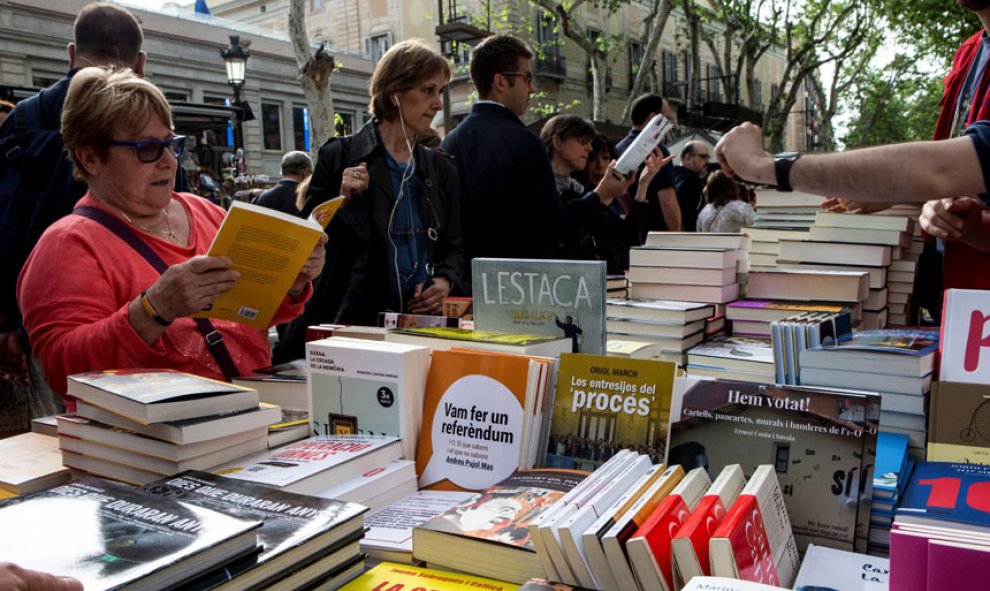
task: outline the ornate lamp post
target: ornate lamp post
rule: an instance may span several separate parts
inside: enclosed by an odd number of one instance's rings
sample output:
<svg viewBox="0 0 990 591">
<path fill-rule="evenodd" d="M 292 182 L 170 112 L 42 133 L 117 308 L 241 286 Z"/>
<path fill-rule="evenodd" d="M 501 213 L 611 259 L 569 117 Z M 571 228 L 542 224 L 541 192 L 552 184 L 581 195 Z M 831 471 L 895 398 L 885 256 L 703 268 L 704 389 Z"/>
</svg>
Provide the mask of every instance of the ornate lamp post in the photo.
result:
<svg viewBox="0 0 990 591">
<path fill-rule="evenodd" d="M 234 106 L 241 108 L 240 92 L 245 82 L 246 61 L 250 56 L 250 51 L 240 44 L 240 35 L 229 35 L 230 45 L 225 49 L 221 49 L 221 56 L 224 60 L 227 76 L 228 84 L 232 87 L 234 99 Z M 239 114 L 236 118 L 234 134 L 234 144 L 235 152 L 244 148 L 242 124 L 243 117 Z"/>
</svg>

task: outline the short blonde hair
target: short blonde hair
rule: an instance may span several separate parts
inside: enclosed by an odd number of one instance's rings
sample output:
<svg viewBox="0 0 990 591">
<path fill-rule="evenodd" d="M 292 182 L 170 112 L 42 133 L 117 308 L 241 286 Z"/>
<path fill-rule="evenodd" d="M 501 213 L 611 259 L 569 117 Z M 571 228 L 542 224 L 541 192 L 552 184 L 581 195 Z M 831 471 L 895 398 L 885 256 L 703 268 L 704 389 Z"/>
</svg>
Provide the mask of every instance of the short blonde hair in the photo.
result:
<svg viewBox="0 0 990 591">
<path fill-rule="evenodd" d="M 391 121 L 398 117 L 398 110 L 392 95 L 411 88 L 420 82 L 436 74 L 443 74 L 448 82 L 452 75 L 450 62 L 423 42 L 418 40 L 409 40 L 397 44 L 390 48 L 380 60 L 372 76 L 370 91 L 371 99 L 369 106 L 371 112 L 378 120 Z"/>
<path fill-rule="evenodd" d="M 81 181 L 88 181 L 88 173 L 76 158 L 75 149 L 82 146 L 94 146 L 100 158 L 105 158 L 109 150 L 115 128 L 130 133 L 136 133 L 145 127 L 152 116 L 157 116 L 170 130 L 173 126 L 171 111 L 168 101 L 157 87 L 127 69 L 109 69 L 94 67 L 81 69 L 73 77 L 65 100 L 61 118 L 61 131 L 64 143 L 73 166 L 73 175 Z"/>
</svg>

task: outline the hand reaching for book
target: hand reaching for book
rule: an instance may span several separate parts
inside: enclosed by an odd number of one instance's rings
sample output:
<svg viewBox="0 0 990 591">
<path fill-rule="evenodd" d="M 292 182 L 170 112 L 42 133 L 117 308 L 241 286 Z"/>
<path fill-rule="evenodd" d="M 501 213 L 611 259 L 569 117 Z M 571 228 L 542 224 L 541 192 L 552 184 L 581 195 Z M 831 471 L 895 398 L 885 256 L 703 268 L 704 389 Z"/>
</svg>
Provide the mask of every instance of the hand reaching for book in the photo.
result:
<svg viewBox="0 0 990 591">
<path fill-rule="evenodd" d="M 609 164 L 607 169 L 601 180 L 595 190 L 603 204 L 607 206 L 617 197 L 627 192 L 632 183 L 635 179 L 635 174 L 631 174 L 627 177 L 623 177 L 620 173 L 614 171 L 617 162 L 613 159 Z"/>
<path fill-rule="evenodd" d="M 49 574 L 22 568 L 9 562 L 0 562 L 0 589 L 7 591 L 83 591 L 83 585 L 77 580 L 73 578 L 56 576 Z"/>
<path fill-rule="evenodd" d="M 637 195 L 633 196 L 635 200 L 641 203 L 646 201 L 648 188 L 653 179 L 660 170 L 671 162 L 674 156 L 672 154 L 664 158 L 660 149 L 656 147 L 652 153 L 648 156 L 640 173 L 637 191 Z"/>
<path fill-rule="evenodd" d="M 298 295 L 305 287 L 307 283 L 319 276 L 323 269 L 325 261 L 325 245 L 328 240 L 328 236 L 325 233 L 321 234 L 317 244 L 314 248 L 289 291 L 289 295 Z"/>
<path fill-rule="evenodd" d="M 440 276 L 435 276 L 430 285 L 424 289 L 424 284 L 418 284 L 414 290 L 413 296 L 409 301 L 407 305 L 407 312 L 417 314 L 441 314 L 443 298 L 450 294 L 451 287 L 450 282 L 446 277 Z"/>
<path fill-rule="evenodd" d="M 949 241 L 966 240 L 981 227 L 984 206 L 981 200 L 971 197 L 960 197 L 958 198 L 944 198 L 926 202 L 919 217 L 919 222 L 923 230 L 934 237 Z"/>
</svg>

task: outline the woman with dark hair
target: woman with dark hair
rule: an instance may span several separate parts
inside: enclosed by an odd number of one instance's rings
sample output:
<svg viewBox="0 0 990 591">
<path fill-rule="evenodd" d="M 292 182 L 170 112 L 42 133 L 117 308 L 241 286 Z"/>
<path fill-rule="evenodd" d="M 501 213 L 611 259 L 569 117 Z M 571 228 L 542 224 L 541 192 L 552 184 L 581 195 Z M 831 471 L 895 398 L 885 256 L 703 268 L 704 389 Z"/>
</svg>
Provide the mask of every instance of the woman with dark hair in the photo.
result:
<svg viewBox="0 0 990 591">
<path fill-rule="evenodd" d="M 326 230 L 330 238 L 322 281 L 315 283 L 316 291 L 304 314 L 291 324 L 276 353 L 279 361 L 303 357 L 306 326 L 323 322 L 374 326 L 380 311 L 440 314 L 443 298 L 454 289 L 461 276 L 463 264 L 457 170 L 452 161 L 417 141 L 429 131 L 434 117 L 443 107 L 441 93 L 451 78 L 451 66 L 444 57 L 420 41 L 406 41 L 393 46 L 379 61 L 370 84 L 370 109 L 374 118 L 353 135 L 332 138 L 320 149 L 301 216 L 307 216 L 314 207 L 341 194 L 346 199 Z"/>
<path fill-rule="evenodd" d="M 698 216 L 697 232 L 728 233 L 740 232 L 741 228 L 752 226 L 755 220 L 755 210 L 743 197 L 740 184 L 720 170 L 710 175 L 704 191 L 706 205 Z"/>
</svg>

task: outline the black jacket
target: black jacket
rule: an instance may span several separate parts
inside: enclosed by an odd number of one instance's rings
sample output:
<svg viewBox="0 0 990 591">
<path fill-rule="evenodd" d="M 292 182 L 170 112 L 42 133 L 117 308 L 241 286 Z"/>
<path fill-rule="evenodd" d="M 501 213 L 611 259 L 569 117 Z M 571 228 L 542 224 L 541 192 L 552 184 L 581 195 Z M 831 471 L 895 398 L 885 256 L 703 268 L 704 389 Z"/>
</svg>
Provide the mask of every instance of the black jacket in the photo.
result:
<svg viewBox="0 0 990 591">
<path fill-rule="evenodd" d="M 255 204 L 277 210 L 292 215 L 296 215 L 300 212 L 296 206 L 296 190 L 299 185 L 297 181 L 289 179 L 284 179 L 275 186 L 262 193 L 254 202 Z"/>
<path fill-rule="evenodd" d="M 315 206 L 339 194 L 343 169 L 367 162 L 370 180 L 368 189 L 339 210 L 327 228 L 328 239 L 325 268 L 314 284 L 315 291 L 303 314 L 292 322 L 276 353 L 278 361 L 300 358 L 304 355 L 305 328 L 310 325 L 324 323 L 375 325 L 379 312 L 398 309 L 398 301 L 391 301 L 387 257 L 389 220 L 395 201 L 383 147 L 375 124 L 371 121 L 354 135 L 330 139 L 321 147 L 305 204 L 299 215 L 306 218 Z M 427 259 L 429 276 L 443 276 L 450 280 L 453 293 L 460 288 L 464 256 L 461 239 L 457 170 L 453 163 L 439 152 L 417 145 L 414 149 L 416 171 L 413 181 L 419 184 L 421 218 L 430 230 Z"/>
<path fill-rule="evenodd" d="M 697 172 L 682 166 L 674 166 L 673 171 L 675 178 L 675 189 L 681 212 L 683 231 L 696 231 L 698 215 L 704 204 L 702 196 L 704 187 L 701 178 Z"/>
<path fill-rule="evenodd" d="M 570 233 L 545 147 L 536 135 L 526 128 L 518 117 L 502 105 L 492 103 L 480 103 L 473 106 L 468 117 L 448 134 L 442 145 L 445 151 L 455 158 L 460 178 L 464 247 L 467 257 L 465 281 L 470 286 L 470 260 L 475 257 L 518 258 L 568 258 Z"/>
</svg>

